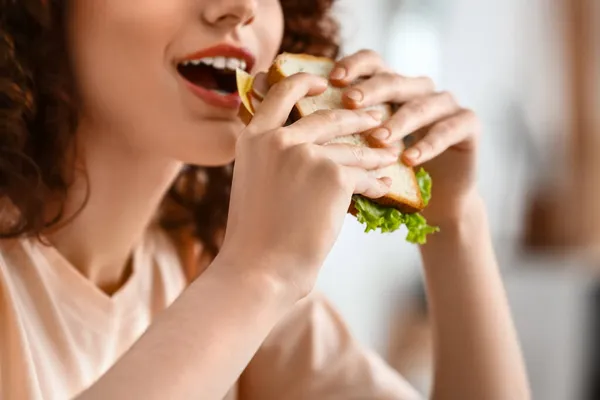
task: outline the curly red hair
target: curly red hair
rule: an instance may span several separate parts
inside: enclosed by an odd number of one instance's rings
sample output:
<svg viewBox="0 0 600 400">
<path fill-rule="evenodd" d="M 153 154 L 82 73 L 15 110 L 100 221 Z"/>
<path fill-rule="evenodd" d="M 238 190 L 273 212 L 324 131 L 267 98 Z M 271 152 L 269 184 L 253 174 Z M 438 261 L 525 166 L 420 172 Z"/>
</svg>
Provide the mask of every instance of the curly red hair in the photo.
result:
<svg viewBox="0 0 600 400">
<path fill-rule="evenodd" d="M 77 110 L 73 105 L 73 92 L 64 37 L 64 17 L 65 0 L 0 0 L 0 148 L 0 239 L 41 233 L 63 219 L 63 206 L 70 183 L 68 172 L 73 170 L 71 149 L 77 122 Z M 162 224 L 169 229 L 191 228 L 207 250 L 214 255 L 219 250 L 216 235 L 226 224 L 231 183 L 232 167 L 208 168 L 190 166 L 184 170 L 173 185 L 159 213 Z M 339 54 L 338 27 L 330 13 L 334 0 L 280 0 L 284 12 L 285 28 L 281 51 L 315 54 L 334 58 Z"/>
</svg>

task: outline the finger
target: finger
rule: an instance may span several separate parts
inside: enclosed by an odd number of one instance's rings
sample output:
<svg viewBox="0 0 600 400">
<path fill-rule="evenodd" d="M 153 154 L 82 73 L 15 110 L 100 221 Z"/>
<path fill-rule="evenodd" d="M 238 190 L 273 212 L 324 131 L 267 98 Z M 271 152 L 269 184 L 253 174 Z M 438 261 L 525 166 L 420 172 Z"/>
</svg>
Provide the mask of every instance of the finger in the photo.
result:
<svg viewBox="0 0 600 400">
<path fill-rule="evenodd" d="M 404 77 L 400 75 L 392 73 L 380 73 L 360 83 L 354 85 L 345 91 L 342 98 L 344 105 L 349 108 L 360 108 L 372 106 L 384 103 L 404 103 L 412 99 L 423 97 L 432 94 L 435 88 L 432 80 L 424 77 L 414 78 Z"/>
<path fill-rule="evenodd" d="M 324 144 L 338 137 L 346 136 L 364 132 L 374 128 L 380 125 L 382 121 L 382 113 L 377 110 L 353 110 L 338 109 L 334 110 L 320 110 L 298 120 L 287 128 L 289 135 L 296 143 L 308 142 L 320 144 Z"/>
<path fill-rule="evenodd" d="M 437 93 L 410 101 L 399 108 L 395 115 L 383 123 L 381 128 L 379 128 L 372 133 L 373 137 L 382 142 L 392 142 L 401 140 L 406 136 L 427 126 L 433 124 L 442 119 L 449 117 L 458 112 L 460 108 L 452 95 L 446 92 L 441 93 Z"/>
<path fill-rule="evenodd" d="M 402 158 L 404 162 L 410 165 L 416 165 L 424 163 L 436 157 L 444 152 L 450 147 L 454 147 L 466 150 L 474 146 L 475 141 L 479 133 L 479 121 L 475 114 L 469 110 L 461 110 L 460 112 L 434 125 L 424 137 L 403 153 Z"/>
<path fill-rule="evenodd" d="M 360 77 L 369 76 L 388 71 L 389 69 L 385 64 L 380 55 L 373 51 L 369 50 L 362 50 L 354 54 L 343 58 L 336 63 L 330 74 L 330 80 L 335 84 L 339 86 L 343 86 L 353 82 Z"/>
<path fill-rule="evenodd" d="M 249 126 L 249 130 L 259 132 L 280 127 L 286 122 L 295 104 L 304 97 L 320 94 L 327 88 L 327 81 L 321 77 L 315 75 L 303 73 L 299 73 L 284 79 L 270 88 L 259 108 L 256 112 Z"/>
<path fill-rule="evenodd" d="M 363 195 L 363 196 L 374 199 L 380 198 L 389 193 L 391 185 L 391 179 L 387 177 L 378 178 L 374 171 L 366 171 L 360 168 L 346 167 L 345 171 L 350 179 L 354 182 L 354 193 Z"/>
<path fill-rule="evenodd" d="M 337 143 L 319 147 L 318 151 L 336 163 L 341 165 L 360 168 L 368 170 L 380 169 L 394 164 L 399 161 L 400 152 L 400 148 L 372 148 L 347 144 L 340 144 Z"/>
</svg>

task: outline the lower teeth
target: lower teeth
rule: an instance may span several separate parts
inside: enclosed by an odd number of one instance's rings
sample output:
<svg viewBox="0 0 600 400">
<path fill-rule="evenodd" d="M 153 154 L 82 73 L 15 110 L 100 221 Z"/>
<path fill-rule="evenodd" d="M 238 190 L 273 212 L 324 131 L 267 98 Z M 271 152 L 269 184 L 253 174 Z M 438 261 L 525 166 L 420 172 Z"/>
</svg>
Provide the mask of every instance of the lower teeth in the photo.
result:
<svg viewBox="0 0 600 400">
<path fill-rule="evenodd" d="M 224 91 L 220 90 L 216 89 L 218 90 L 212 90 L 216 93 L 223 96 L 227 96 L 231 94 L 231 93 Z"/>
</svg>

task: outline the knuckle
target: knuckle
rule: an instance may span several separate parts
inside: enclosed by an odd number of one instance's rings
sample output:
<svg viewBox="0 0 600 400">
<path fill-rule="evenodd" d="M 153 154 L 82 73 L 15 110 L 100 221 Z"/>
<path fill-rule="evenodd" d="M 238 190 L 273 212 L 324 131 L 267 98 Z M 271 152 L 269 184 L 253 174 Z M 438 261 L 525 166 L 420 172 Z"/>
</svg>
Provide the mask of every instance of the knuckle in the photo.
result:
<svg viewBox="0 0 600 400">
<path fill-rule="evenodd" d="M 331 124 L 336 123 L 340 120 L 340 116 L 338 112 L 333 110 L 319 110 L 314 113 L 316 118 L 320 119 L 322 123 L 327 124 Z"/>
<path fill-rule="evenodd" d="M 433 134 L 435 135 L 430 135 L 428 142 L 433 149 L 434 149 L 438 148 L 442 146 L 444 141 L 445 141 L 444 136 L 440 134 Z"/>
<path fill-rule="evenodd" d="M 287 78 L 277 83 L 272 86 L 271 91 L 275 93 L 276 95 L 281 96 L 286 94 L 293 90 L 294 86 L 294 82 L 291 78 Z"/>
<path fill-rule="evenodd" d="M 351 146 L 351 149 L 353 156 L 357 162 L 362 163 L 366 158 L 366 153 L 365 148 L 358 146 Z"/>
<path fill-rule="evenodd" d="M 384 189 L 384 185 L 380 181 L 375 178 L 371 178 L 369 186 L 366 189 L 364 194 L 368 197 L 374 199 L 380 198 L 386 194 L 387 190 Z"/>
<path fill-rule="evenodd" d="M 431 136 L 434 137 L 439 134 L 448 134 L 448 133 L 456 131 L 460 126 L 459 122 L 455 119 L 453 118 L 439 123 L 433 131 L 432 130 Z"/>
<path fill-rule="evenodd" d="M 475 124 L 479 124 L 479 118 L 475 112 L 473 110 L 469 109 L 461 109 L 461 114 L 466 120 Z"/>
<path fill-rule="evenodd" d="M 359 55 L 364 56 L 371 58 L 379 58 L 379 54 L 373 50 L 371 49 L 361 49 L 355 54 Z"/>
<path fill-rule="evenodd" d="M 419 147 L 420 147 L 422 151 L 426 152 L 430 152 L 434 150 L 438 147 L 440 141 L 438 135 L 431 135 L 425 139 L 421 142 Z"/>
<path fill-rule="evenodd" d="M 439 93 L 439 96 L 444 100 L 448 102 L 453 104 L 457 104 L 457 101 L 454 94 L 448 91 L 443 91 Z"/>
<path fill-rule="evenodd" d="M 426 113 L 427 109 L 427 100 L 423 99 L 417 99 L 419 100 L 414 100 L 408 103 L 405 108 L 405 113 L 408 114 L 416 114 L 421 115 Z"/>
<path fill-rule="evenodd" d="M 304 165 L 308 165 L 314 163 L 318 159 L 318 155 L 315 146 L 305 143 L 295 147 L 297 153 L 300 160 Z"/>
<path fill-rule="evenodd" d="M 382 127 L 387 129 L 392 132 L 397 131 L 401 131 L 409 124 L 410 120 L 411 111 L 404 106 L 399 109 L 392 119 L 386 122 Z"/>
<path fill-rule="evenodd" d="M 384 75 L 390 80 L 392 85 L 397 87 L 401 86 L 406 82 L 407 78 L 399 74 L 395 73 L 385 73 Z"/>
<path fill-rule="evenodd" d="M 429 76 L 425 76 L 420 78 L 423 83 L 423 84 L 429 91 L 433 91 L 435 88 L 435 83 L 432 78 L 428 77 Z"/>
<path fill-rule="evenodd" d="M 471 128 L 472 133 L 475 137 L 479 137 L 482 134 L 483 128 L 481 120 L 476 113 L 476 112 L 470 109 L 463 109 L 461 113 Z"/>
<path fill-rule="evenodd" d="M 279 151 L 284 150 L 290 147 L 291 143 L 290 136 L 288 132 L 284 129 L 278 129 L 271 132 L 269 136 L 269 144 L 271 148 Z"/>
</svg>

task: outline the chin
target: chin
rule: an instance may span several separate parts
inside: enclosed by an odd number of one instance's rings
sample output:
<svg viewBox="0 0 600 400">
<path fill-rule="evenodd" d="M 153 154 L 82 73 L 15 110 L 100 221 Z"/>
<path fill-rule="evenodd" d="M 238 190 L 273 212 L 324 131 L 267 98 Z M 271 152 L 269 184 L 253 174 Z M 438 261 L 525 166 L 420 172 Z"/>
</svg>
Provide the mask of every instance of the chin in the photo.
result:
<svg viewBox="0 0 600 400">
<path fill-rule="evenodd" d="M 187 143 L 185 147 L 179 153 L 182 157 L 176 157 L 184 163 L 199 166 L 213 167 L 224 166 L 230 164 L 234 161 L 237 141 L 245 126 L 239 121 L 222 121 L 217 124 L 211 124 L 203 129 L 204 133 L 200 135 L 195 134 L 193 143 Z"/>
</svg>

